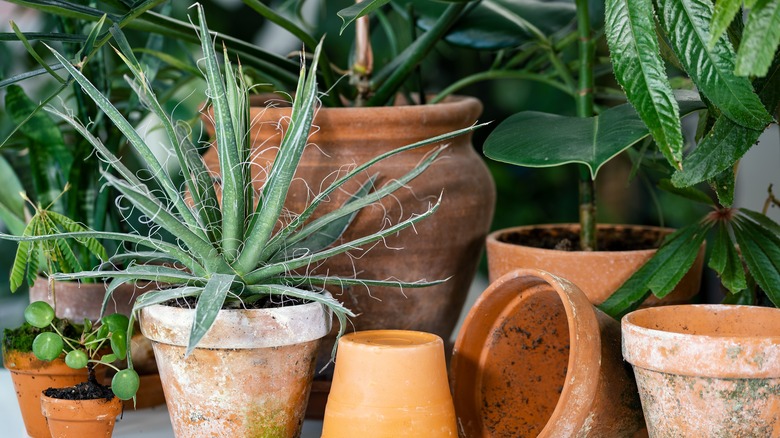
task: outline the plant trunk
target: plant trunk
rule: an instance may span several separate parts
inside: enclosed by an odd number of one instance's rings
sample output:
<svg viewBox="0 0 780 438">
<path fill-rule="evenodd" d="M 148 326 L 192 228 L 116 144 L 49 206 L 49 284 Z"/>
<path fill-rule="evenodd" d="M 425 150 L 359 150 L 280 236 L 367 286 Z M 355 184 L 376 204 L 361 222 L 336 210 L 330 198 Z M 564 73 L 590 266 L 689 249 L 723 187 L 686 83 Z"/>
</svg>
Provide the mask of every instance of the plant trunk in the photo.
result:
<svg viewBox="0 0 780 438">
<path fill-rule="evenodd" d="M 577 116 L 582 117 L 592 117 L 594 112 L 593 97 L 594 82 L 593 75 L 594 51 L 588 5 L 588 0 L 576 0 L 579 44 L 579 57 L 580 65 L 578 90 L 576 96 Z M 581 230 L 580 239 L 580 246 L 582 250 L 588 251 L 597 250 L 596 229 L 596 214 L 594 181 L 588 168 L 580 164 L 579 175 L 579 210 Z"/>
</svg>

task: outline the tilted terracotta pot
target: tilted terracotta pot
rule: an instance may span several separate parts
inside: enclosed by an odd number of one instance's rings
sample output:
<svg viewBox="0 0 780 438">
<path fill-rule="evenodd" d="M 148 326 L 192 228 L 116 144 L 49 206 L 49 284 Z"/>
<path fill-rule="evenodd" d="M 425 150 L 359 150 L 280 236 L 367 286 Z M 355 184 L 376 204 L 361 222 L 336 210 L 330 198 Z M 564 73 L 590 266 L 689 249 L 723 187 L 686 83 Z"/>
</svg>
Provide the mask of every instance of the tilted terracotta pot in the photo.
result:
<svg viewBox="0 0 780 438">
<path fill-rule="evenodd" d="M 397 329 L 424 331 L 449 339 L 467 295 L 493 215 L 495 199 L 495 187 L 488 169 L 471 144 L 471 135 L 446 141 L 450 146 L 428 170 L 379 205 L 367 208 L 359 213 L 341 240 L 345 241 L 374 232 L 400 219 L 423 212 L 443 194 L 441 207 L 429 218 L 372 247 L 369 251 L 358 250 L 331 258 L 313 269 L 315 273 L 378 279 L 399 279 L 408 281 L 450 279 L 441 285 L 418 289 L 348 287 L 343 291 L 336 287 L 330 291 L 358 316 L 351 319 L 350 330 Z M 311 197 L 336 179 L 337 174 L 390 150 L 434 136 L 472 125 L 481 113 L 483 107 L 476 98 L 456 97 L 440 104 L 362 108 L 321 108 L 316 111 L 313 130 L 285 206 L 293 212 L 300 212 Z M 289 120 L 290 108 L 267 108 L 257 101 L 251 110 L 253 155 L 256 166 L 255 187 L 260 188 Z M 342 205 L 351 193 L 371 176 L 378 174 L 377 186 L 407 173 L 440 145 L 433 145 L 403 153 L 372 166 L 357 181 L 332 195 L 332 202 L 321 207 L 322 214 Z M 217 151 L 213 148 L 204 155 L 210 170 L 218 171 Z M 327 361 L 337 328 L 335 323 L 333 331 L 326 341 L 321 359 Z"/>
<path fill-rule="evenodd" d="M 512 271 L 492 283 L 479 298 L 467 316 L 456 341 L 451 366 L 451 383 L 461 436 L 504 438 L 529 437 L 551 438 L 570 437 L 631 437 L 644 427 L 637 389 L 630 371 L 620 355 L 620 324 L 594 307 L 577 287 L 564 279 L 539 270 L 524 269 Z"/>
<path fill-rule="evenodd" d="M 316 357 L 322 339 L 331 329 L 332 313 L 318 302 L 301 305 L 259 310 L 221 310 L 212 326 L 192 353 L 184 357 L 195 310 L 158 305 L 144 308 L 141 312 L 141 330 L 152 342 L 175 435 L 181 437 L 239 437 L 258 436 L 299 437 L 312 380 Z"/>
<path fill-rule="evenodd" d="M 42 395 L 41 399 L 40 410 L 46 418 L 52 436 L 58 438 L 111 438 L 117 417 L 122 411 L 122 401 L 115 396 L 110 400 L 105 399 L 83 400 L 63 400 Z"/>
<path fill-rule="evenodd" d="M 88 376 L 87 369 L 75 370 L 67 366 L 64 361 L 64 357 L 49 362 L 38 359 L 30 352 L 7 351 L 3 350 L 4 366 L 11 372 L 11 376 L 27 433 L 31 438 L 47 438 L 51 437 L 45 418 L 41 412 L 41 399 L 42 391 L 51 387 L 59 388 L 72 386 L 87 380 Z"/>
<path fill-rule="evenodd" d="M 633 366 L 640 392 L 650 437 L 780 437 L 780 309 L 745 306 L 707 305 L 683 305 L 643 309 L 628 314 L 622 319 L 623 335 L 623 355 Z"/>
<path fill-rule="evenodd" d="M 538 248 L 506 242 L 508 235 L 528 233 L 538 229 L 553 233 L 560 229 L 579 234 L 579 224 L 550 224 L 518 227 L 495 231 L 487 237 L 487 250 L 489 277 L 492 281 L 513 270 L 519 268 L 544 270 L 566 279 L 579 287 L 593 304 L 601 304 L 610 296 L 635 272 L 656 253 L 656 249 L 621 251 L 567 251 Z M 687 303 L 699 292 L 700 288 L 704 257 L 704 245 L 702 246 L 695 261 L 689 272 L 684 276 L 672 292 L 661 300 L 652 295 L 644 302 L 643 306 L 666 304 Z M 660 244 L 660 237 L 674 230 L 656 227 L 600 224 L 597 228 L 602 232 L 611 228 L 621 232 L 646 231 L 657 236 Z"/>
<path fill-rule="evenodd" d="M 375 330 L 347 334 L 339 340 L 333 383 L 328 399 L 324 418 L 322 438 L 378 438 L 421 437 L 432 438 L 457 437 L 454 407 L 448 384 L 443 340 L 436 335 L 422 332 L 399 330 Z"/>
</svg>

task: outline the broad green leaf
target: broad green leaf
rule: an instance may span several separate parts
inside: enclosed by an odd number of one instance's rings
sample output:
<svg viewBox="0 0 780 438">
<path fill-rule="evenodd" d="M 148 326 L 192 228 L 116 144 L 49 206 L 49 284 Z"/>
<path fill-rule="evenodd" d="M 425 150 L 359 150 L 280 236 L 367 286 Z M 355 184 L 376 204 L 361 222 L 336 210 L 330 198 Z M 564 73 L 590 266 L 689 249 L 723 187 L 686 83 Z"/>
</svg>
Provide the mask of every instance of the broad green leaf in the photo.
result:
<svg viewBox="0 0 780 438">
<path fill-rule="evenodd" d="M 731 207 L 734 201 L 734 196 L 736 180 L 735 172 L 733 168 L 728 168 L 710 180 L 711 185 L 715 191 L 720 204 L 725 207 Z"/>
<path fill-rule="evenodd" d="M 763 229 L 754 223 L 738 218 L 733 228 L 735 236 L 740 247 L 743 258 L 752 276 L 756 282 L 766 293 L 775 306 L 780 306 L 780 247 L 777 239 L 768 238 L 772 234 L 766 234 Z"/>
<path fill-rule="evenodd" d="M 740 11 L 742 0 L 715 0 L 715 4 L 714 8 L 712 21 L 710 25 L 711 29 L 710 39 L 708 43 L 708 49 L 714 48 L 717 42 L 726 31 L 731 23 Z"/>
<path fill-rule="evenodd" d="M 519 46 L 528 42 L 543 40 L 567 28 L 575 19 L 576 8 L 574 2 L 564 1 L 515 0 L 484 0 L 469 8 L 465 16 L 450 27 L 444 38 L 449 44 L 480 50 L 496 50 Z M 446 3 L 425 0 L 412 2 L 420 18 L 416 24 L 426 31 L 432 28 L 446 9 Z M 404 4 L 409 2 L 394 2 Z"/>
<path fill-rule="evenodd" d="M 739 211 L 746 216 L 770 232 L 780 237 L 780 225 L 767 216 L 761 213 L 740 207 Z"/>
<path fill-rule="evenodd" d="M 742 76 L 766 76 L 780 42 L 780 1 L 774 0 L 759 0 L 750 11 L 738 52 L 735 70 L 736 74 Z"/>
<path fill-rule="evenodd" d="M 601 310 L 610 315 L 617 318 L 636 308 L 650 295 L 651 291 L 657 296 L 662 297 L 669 293 L 690 268 L 709 229 L 713 225 L 705 223 L 695 223 L 678 230 L 666 237 L 663 243 L 654 256 L 639 269 L 604 302 L 598 306 Z"/>
<path fill-rule="evenodd" d="M 597 116 L 587 118 L 571 117 L 527 111 L 518 113 L 505 120 L 491 133 L 485 142 L 484 149 L 485 155 L 494 160 L 527 167 L 550 167 L 570 163 L 579 163 L 587 165 L 594 179 L 602 165 L 623 151 L 649 135 L 648 129 L 631 105 L 624 104 L 609 109 Z M 685 92 L 677 95 L 681 115 L 685 115 L 705 107 L 695 93 Z"/>
<path fill-rule="evenodd" d="M 214 321 L 222 307 L 228 292 L 236 276 L 234 275 L 216 274 L 211 277 L 201 293 L 197 302 L 196 307 L 185 356 L 189 355 L 212 326 Z"/>
<path fill-rule="evenodd" d="M 370 13 L 391 1 L 389 0 L 363 0 L 341 10 L 336 14 L 342 19 L 342 25 L 339 32 L 340 36 L 348 26 L 357 19 Z"/>
<path fill-rule="evenodd" d="M 709 267 L 717 272 L 724 286 L 734 294 L 744 290 L 747 286 L 745 275 L 741 260 L 739 254 L 729 233 L 729 228 L 725 222 L 719 222 L 717 226 L 717 231 L 714 239 L 713 246 L 709 261 Z"/>
<path fill-rule="evenodd" d="M 659 45 L 656 36 L 652 0 L 606 0 L 606 34 L 616 78 L 624 90 L 628 99 L 649 129 L 659 148 L 671 165 L 678 170 L 681 166 L 683 141 L 679 116 L 679 109 L 666 74 L 665 66 L 661 58 Z"/>
<path fill-rule="evenodd" d="M 725 37 L 721 37 L 712 49 L 708 49 L 709 27 L 713 14 L 713 6 L 711 0 L 658 0 L 658 14 L 661 24 L 669 39 L 674 50 L 686 71 L 696 84 L 699 90 L 703 94 L 730 119 L 747 128 L 763 130 L 772 120 L 753 90 L 750 82 L 747 78 L 736 76 L 734 72 L 736 55 L 729 42 Z"/>
<path fill-rule="evenodd" d="M 687 187 L 715 177 L 722 172 L 732 167 L 756 142 L 763 131 L 747 128 L 740 125 L 725 116 L 721 116 L 716 121 L 712 129 L 698 145 L 694 151 L 683 160 L 683 170 L 675 173 L 672 178 L 672 182 L 679 187 Z"/>
</svg>

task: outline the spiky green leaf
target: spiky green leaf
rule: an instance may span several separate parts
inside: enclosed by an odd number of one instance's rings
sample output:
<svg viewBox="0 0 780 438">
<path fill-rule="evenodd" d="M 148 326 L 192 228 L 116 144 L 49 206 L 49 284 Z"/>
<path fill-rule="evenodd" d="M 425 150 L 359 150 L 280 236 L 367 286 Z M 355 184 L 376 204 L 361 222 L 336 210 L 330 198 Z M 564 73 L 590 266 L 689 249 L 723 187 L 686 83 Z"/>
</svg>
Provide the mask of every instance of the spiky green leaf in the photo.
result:
<svg viewBox="0 0 780 438">
<path fill-rule="evenodd" d="M 189 337 L 187 349 L 185 355 L 189 355 L 212 326 L 236 277 L 235 275 L 215 274 L 209 279 L 200 295 L 195 309 L 195 313 Z"/>
</svg>

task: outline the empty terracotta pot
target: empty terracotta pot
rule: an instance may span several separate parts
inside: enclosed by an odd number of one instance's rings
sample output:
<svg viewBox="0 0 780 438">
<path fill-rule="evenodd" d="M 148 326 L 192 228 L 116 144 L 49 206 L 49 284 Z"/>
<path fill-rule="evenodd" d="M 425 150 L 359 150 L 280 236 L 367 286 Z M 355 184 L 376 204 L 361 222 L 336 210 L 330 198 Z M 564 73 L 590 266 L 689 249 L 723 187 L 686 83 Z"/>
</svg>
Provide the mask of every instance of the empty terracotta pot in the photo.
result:
<svg viewBox="0 0 780 438">
<path fill-rule="evenodd" d="M 111 438 L 117 416 L 122 412 L 122 401 L 115 396 L 110 400 L 105 399 L 83 400 L 63 400 L 42 395 L 40 409 L 47 420 L 48 426 L 52 436 L 58 438 Z"/>
<path fill-rule="evenodd" d="M 650 437 L 780 437 L 780 309 L 746 306 L 708 305 L 689 305 L 642 309 L 628 314 L 622 319 L 624 357 L 634 368 Z"/>
<path fill-rule="evenodd" d="M 549 273 L 537 270 L 525 269 L 513 271 L 499 278 L 486 289 L 469 312 L 456 341 L 451 366 L 451 383 L 461 437 L 631 437 L 644 426 L 637 390 L 630 370 L 621 357 L 619 323 L 594 307 L 580 290 L 570 282 Z"/>
<path fill-rule="evenodd" d="M 66 365 L 63 357 L 50 362 L 37 359 L 32 352 L 4 351 L 3 358 L 5 367 L 11 372 L 11 376 L 27 433 L 31 438 L 50 438 L 51 436 L 44 417 L 41 412 L 41 392 L 50 387 L 65 387 L 72 386 L 87 380 L 87 369 L 74 370 Z"/>
<path fill-rule="evenodd" d="M 514 269 L 538 269 L 552 273 L 573 283 L 586 295 L 593 304 L 601 304 L 610 296 L 634 273 L 655 254 L 656 249 L 631 250 L 568 251 L 540 248 L 513 243 L 518 238 L 523 239 L 532 234 L 542 234 L 556 243 L 565 236 L 578 235 L 580 229 L 578 224 L 553 224 L 518 227 L 495 231 L 486 237 L 489 277 L 491 282 Z M 673 291 L 661 301 L 651 295 L 642 306 L 658 305 L 659 301 L 664 304 L 688 303 L 692 297 L 699 292 L 704 258 L 704 246 L 703 244 L 690 271 L 681 280 Z M 635 235 L 650 243 L 659 243 L 664 235 L 674 230 L 656 227 L 600 224 L 598 230 L 601 237 L 606 233 L 629 236 Z"/>
<path fill-rule="evenodd" d="M 440 337 L 429 333 L 399 330 L 376 330 L 352 333 L 342 337 L 339 342 L 332 386 L 325 411 L 322 438 L 377 438 L 420 437 L 433 438 L 457 436 L 453 403 L 448 385 L 443 342 Z"/>
</svg>

